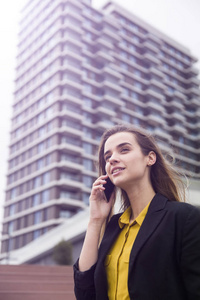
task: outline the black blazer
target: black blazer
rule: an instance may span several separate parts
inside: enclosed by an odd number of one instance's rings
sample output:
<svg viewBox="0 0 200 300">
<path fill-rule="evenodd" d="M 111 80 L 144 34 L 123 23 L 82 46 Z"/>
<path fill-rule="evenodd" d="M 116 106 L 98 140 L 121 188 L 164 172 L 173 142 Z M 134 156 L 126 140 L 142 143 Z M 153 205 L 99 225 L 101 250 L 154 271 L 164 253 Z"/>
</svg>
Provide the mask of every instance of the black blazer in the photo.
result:
<svg viewBox="0 0 200 300">
<path fill-rule="evenodd" d="M 153 199 L 143 223 L 134 242 L 130 256 L 128 280 L 128 287 L 130 299 L 137 300 L 200 300 L 200 211 L 191 205 L 174 201 L 170 201 L 159 193 Z M 121 230 L 118 225 L 118 221 L 120 214 L 113 216 L 107 227 L 99 250 L 98 261 L 91 269 L 85 272 L 78 271 L 78 260 L 74 266 L 75 294 L 78 300 L 108 300 L 107 291 L 107 282 L 104 264 L 105 257 L 116 238 Z"/>
</svg>

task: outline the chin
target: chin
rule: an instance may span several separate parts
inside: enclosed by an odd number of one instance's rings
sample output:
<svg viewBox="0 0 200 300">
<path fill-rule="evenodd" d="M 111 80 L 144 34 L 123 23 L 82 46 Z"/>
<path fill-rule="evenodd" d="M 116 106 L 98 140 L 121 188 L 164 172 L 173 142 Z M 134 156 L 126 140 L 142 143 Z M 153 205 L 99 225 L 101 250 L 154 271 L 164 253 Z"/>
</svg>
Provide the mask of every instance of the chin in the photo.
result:
<svg viewBox="0 0 200 300">
<path fill-rule="evenodd" d="M 113 180 L 113 184 L 117 187 L 123 189 L 124 189 L 124 187 L 125 183 L 121 180 L 116 178 L 116 179 Z"/>
</svg>

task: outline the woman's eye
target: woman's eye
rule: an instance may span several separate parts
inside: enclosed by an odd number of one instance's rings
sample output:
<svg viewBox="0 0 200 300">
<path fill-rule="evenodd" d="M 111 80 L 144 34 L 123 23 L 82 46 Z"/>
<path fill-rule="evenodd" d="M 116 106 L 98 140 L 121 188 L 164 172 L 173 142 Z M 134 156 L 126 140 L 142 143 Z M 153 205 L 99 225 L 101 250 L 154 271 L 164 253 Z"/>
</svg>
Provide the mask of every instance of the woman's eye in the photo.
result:
<svg viewBox="0 0 200 300">
<path fill-rule="evenodd" d="M 105 161 L 108 161 L 111 156 L 106 156 L 105 159 Z"/>
<path fill-rule="evenodd" d="M 121 152 L 128 152 L 130 150 L 127 148 L 123 148 L 122 147 Z"/>
</svg>

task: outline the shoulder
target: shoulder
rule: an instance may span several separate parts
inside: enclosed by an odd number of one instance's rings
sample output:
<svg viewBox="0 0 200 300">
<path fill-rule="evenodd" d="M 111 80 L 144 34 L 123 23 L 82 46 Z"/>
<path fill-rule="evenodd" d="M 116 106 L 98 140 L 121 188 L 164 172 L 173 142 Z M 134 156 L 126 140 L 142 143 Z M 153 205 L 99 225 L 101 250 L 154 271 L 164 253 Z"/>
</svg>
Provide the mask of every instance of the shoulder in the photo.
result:
<svg viewBox="0 0 200 300">
<path fill-rule="evenodd" d="M 149 214 L 154 215 L 154 213 L 160 211 L 164 211 L 165 213 L 165 217 L 166 217 L 168 221 L 173 219 L 179 221 L 183 223 L 188 219 L 193 220 L 194 218 L 195 222 L 200 222 L 200 209 L 188 203 L 174 201 L 166 198 L 166 197 L 161 194 L 156 194 L 151 203 L 149 209 Z"/>
<path fill-rule="evenodd" d="M 200 214 L 200 209 L 188 203 L 184 202 L 180 202 L 169 199 L 168 199 L 164 196 L 163 195 L 158 193 L 158 194 L 155 195 L 150 206 L 150 210 L 156 210 L 156 211 L 164 209 L 164 210 L 178 212 L 176 213 L 182 214 L 186 213 L 187 214 L 191 212 L 193 212 L 197 214 L 197 215 Z"/>
<path fill-rule="evenodd" d="M 174 211 L 180 214 L 190 215 L 188 214 L 193 213 L 200 216 L 200 209 L 188 203 L 183 202 L 171 201 L 168 200 L 166 203 L 166 205 L 165 209 Z"/>
<path fill-rule="evenodd" d="M 167 201 L 166 206 L 165 208 L 169 217 L 169 219 L 174 219 L 177 225 L 182 223 L 182 227 L 185 228 L 190 228 L 192 231 L 192 228 L 197 227 L 198 227 L 200 231 L 200 209 L 188 203 L 179 202 L 173 201 Z"/>
</svg>

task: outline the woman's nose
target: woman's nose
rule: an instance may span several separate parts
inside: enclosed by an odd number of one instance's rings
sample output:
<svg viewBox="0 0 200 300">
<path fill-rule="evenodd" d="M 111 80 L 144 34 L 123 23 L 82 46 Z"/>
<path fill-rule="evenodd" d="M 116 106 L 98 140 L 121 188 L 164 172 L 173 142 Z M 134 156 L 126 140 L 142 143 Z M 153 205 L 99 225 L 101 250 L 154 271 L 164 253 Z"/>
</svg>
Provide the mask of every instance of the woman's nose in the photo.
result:
<svg viewBox="0 0 200 300">
<path fill-rule="evenodd" d="M 119 161 L 119 160 L 116 154 L 112 154 L 112 155 L 109 160 L 110 163 L 112 164 Z"/>
</svg>

